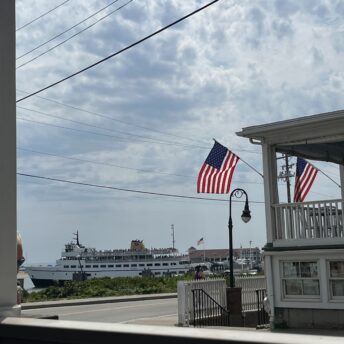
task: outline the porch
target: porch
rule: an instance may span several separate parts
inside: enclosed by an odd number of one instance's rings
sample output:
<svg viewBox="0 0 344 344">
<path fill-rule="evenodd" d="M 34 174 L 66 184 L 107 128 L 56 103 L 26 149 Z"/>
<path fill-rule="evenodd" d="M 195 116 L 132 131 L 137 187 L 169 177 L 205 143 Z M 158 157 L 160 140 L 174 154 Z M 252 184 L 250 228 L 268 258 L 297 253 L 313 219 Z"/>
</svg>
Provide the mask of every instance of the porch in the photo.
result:
<svg viewBox="0 0 344 344">
<path fill-rule="evenodd" d="M 299 203 L 289 203 L 273 204 L 274 214 L 276 221 L 273 227 L 272 237 L 274 246 L 317 245 L 344 244 L 344 235 L 343 226 L 344 220 L 343 205 L 344 203 L 342 199 L 329 200 L 313 201 Z"/>
</svg>

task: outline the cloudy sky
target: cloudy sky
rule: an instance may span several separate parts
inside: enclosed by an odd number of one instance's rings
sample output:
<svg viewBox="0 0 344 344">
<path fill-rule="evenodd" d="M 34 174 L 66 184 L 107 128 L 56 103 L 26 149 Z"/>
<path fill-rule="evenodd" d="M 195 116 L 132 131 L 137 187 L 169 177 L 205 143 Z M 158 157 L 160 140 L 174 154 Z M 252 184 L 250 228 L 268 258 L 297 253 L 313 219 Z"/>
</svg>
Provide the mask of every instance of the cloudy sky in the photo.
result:
<svg viewBox="0 0 344 344">
<path fill-rule="evenodd" d="M 147 247 L 172 247 L 171 225 L 174 224 L 175 246 L 183 253 L 199 239 L 204 237 L 204 248 L 228 248 L 228 200 L 228 195 L 214 195 L 196 194 L 196 183 L 198 172 L 216 139 L 258 170 L 262 171 L 260 148 L 235 135 L 244 127 L 342 109 L 343 104 L 344 1 L 317 0 L 241 1 L 221 0 L 210 7 L 144 42 L 69 80 L 18 103 L 17 116 L 18 173 L 102 186 L 185 196 L 211 196 L 213 201 L 167 197 L 38 179 L 18 175 L 18 230 L 22 235 L 27 263 L 52 262 L 59 257 L 64 244 L 73 239 L 73 233 L 78 230 L 82 244 L 100 249 L 127 248 L 132 239 L 142 239 Z M 205 0 L 86 0 L 16 0 L 17 48 L 17 100 L 82 69 L 122 49 L 206 4 Z M 252 219 L 247 225 L 240 220 L 243 203 L 233 203 L 234 247 L 264 246 L 265 242 L 265 224 L 262 177 L 240 161 L 234 173 L 232 188 L 243 187 L 249 195 Z M 339 187 L 319 173 L 306 200 L 339 198 Z M 334 180 L 339 181 L 337 168 L 331 164 L 313 162 Z M 280 201 L 286 201 L 286 185 L 280 181 Z M 58 8 L 27 26 L 34 19 L 63 3 Z"/>
</svg>

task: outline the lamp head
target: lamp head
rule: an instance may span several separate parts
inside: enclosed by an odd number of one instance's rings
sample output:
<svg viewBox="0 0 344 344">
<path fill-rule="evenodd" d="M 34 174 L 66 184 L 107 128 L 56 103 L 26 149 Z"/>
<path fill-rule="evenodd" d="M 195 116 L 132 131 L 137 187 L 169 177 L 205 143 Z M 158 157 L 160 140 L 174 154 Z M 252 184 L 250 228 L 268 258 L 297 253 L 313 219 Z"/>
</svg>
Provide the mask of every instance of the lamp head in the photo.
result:
<svg viewBox="0 0 344 344">
<path fill-rule="evenodd" d="M 249 209 L 248 200 L 246 200 L 244 209 L 242 214 L 241 217 L 243 221 L 244 222 L 246 223 L 250 221 L 251 217 L 250 211 Z"/>
</svg>

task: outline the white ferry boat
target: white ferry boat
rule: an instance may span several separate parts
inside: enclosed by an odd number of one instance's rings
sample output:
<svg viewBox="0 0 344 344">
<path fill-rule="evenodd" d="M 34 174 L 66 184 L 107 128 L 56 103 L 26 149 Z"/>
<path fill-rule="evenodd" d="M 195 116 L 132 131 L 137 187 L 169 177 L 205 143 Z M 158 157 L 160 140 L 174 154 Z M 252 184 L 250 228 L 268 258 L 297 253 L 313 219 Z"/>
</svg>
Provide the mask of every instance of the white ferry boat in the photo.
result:
<svg viewBox="0 0 344 344">
<path fill-rule="evenodd" d="M 80 245 L 78 233 L 76 233 L 75 241 L 66 244 L 60 259 L 57 260 L 55 266 L 26 266 L 25 271 L 30 277 L 35 287 L 39 288 L 46 287 L 55 283 L 62 284 L 66 281 L 106 277 L 124 277 L 147 276 L 155 276 L 159 277 L 171 275 L 178 275 L 187 273 L 190 268 L 189 256 L 179 254 L 177 249 L 173 248 L 169 248 L 149 249 L 145 248 L 142 240 L 132 240 L 130 249 L 98 250 Z"/>
</svg>

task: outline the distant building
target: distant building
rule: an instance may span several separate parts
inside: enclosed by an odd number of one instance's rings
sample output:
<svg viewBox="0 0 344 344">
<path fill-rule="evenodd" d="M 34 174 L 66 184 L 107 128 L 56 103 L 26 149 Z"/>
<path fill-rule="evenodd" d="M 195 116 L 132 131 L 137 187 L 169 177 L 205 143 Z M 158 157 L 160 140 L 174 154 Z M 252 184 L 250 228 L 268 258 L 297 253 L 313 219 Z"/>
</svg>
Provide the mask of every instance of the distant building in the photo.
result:
<svg viewBox="0 0 344 344">
<path fill-rule="evenodd" d="M 219 262 L 228 261 L 229 251 L 228 249 L 212 249 L 198 250 L 193 247 L 189 247 L 188 251 L 191 263 L 204 262 L 202 261 L 211 262 Z M 252 248 L 244 248 L 234 249 L 233 251 L 234 260 L 241 259 L 245 259 L 250 260 L 259 264 L 261 261 L 261 252 L 258 247 Z"/>
</svg>

